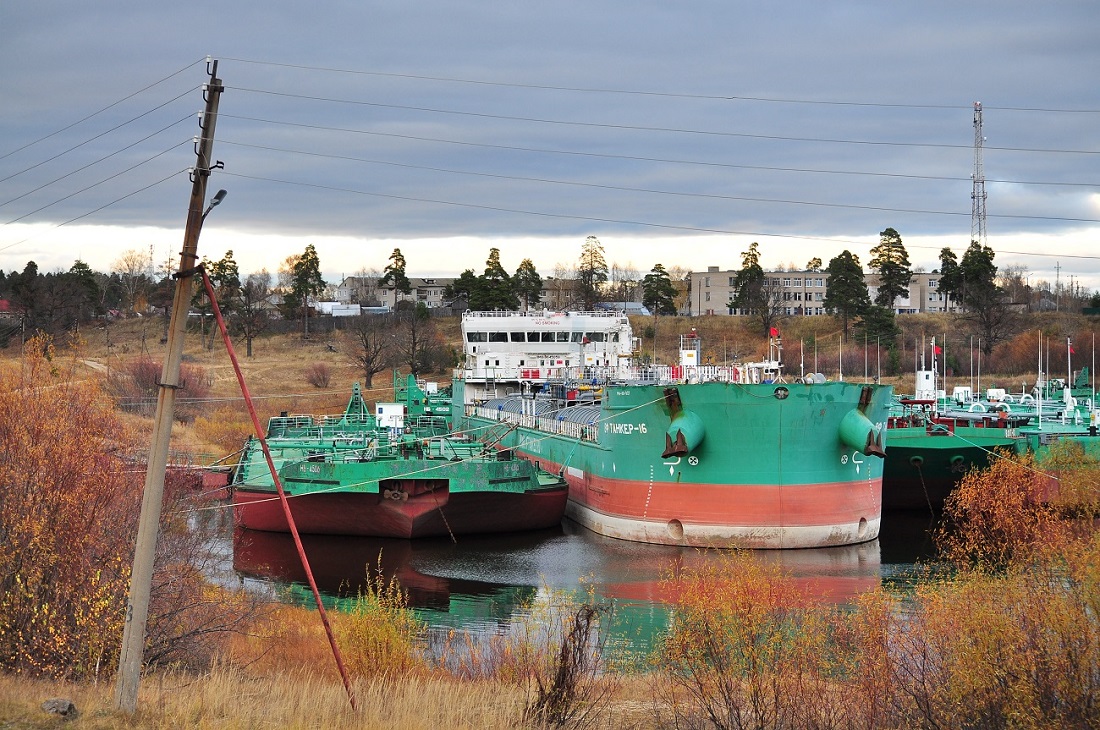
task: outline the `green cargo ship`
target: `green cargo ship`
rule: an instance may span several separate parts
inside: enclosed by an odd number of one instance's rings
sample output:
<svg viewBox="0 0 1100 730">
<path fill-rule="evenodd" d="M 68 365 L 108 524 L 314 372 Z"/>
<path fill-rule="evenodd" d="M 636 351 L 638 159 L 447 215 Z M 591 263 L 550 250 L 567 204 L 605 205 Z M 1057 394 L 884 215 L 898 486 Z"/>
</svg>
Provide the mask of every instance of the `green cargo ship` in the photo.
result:
<svg viewBox="0 0 1100 730">
<path fill-rule="evenodd" d="M 767 358 L 728 367 L 701 366 L 701 342 L 693 332 L 681 337 L 679 365 L 636 367 L 632 357 L 638 346 L 626 317 L 614 312 L 558 313 L 467 312 L 462 321 L 465 361 L 453 383 L 454 404 L 462 409 L 462 431 L 512 450 L 548 471 L 562 475 L 570 486 L 566 514 L 590 530 L 613 537 L 650 543 L 749 548 L 799 548 L 851 544 L 876 538 L 880 528 L 885 425 L 892 396 L 892 387 L 826 381 L 819 377 L 788 379 L 783 373 L 780 341 L 773 337 Z"/>
</svg>

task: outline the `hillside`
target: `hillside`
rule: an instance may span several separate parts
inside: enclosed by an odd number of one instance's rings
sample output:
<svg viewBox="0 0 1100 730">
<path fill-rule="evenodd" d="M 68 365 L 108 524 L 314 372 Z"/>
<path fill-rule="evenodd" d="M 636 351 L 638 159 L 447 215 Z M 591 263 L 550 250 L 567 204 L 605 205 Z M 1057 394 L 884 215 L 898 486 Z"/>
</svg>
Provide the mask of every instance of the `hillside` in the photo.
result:
<svg viewBox="0 0 1100 730">
<path fill-rule="evenodd" d="M 899 392 L 911 392 L 922 345 L 930 358 L 928 344 L 934 336 L 940 345 L 947 334 L 948 386 L 967 383 L 979 357 L 969 349 L 969 336 L 947 315 L 911 315 L 897 319 L 902 332 L 893 362 L 885 348 L 878 350 L 873 342 L 841 341 L 838 324 L 830 317 L 791 318 L 781 325 L 788 375 L 818 371 L 837 378 L 842 360 L 844 379 L 857 380 L 881 374 L 882 382 L 895 385 Z M 343 409 L 352 383 L 365 380 L 350 356 L 352 345 L 343 331 L 303 338 L 300 333 L 263 335 L 254 342 L 252 358 L 244 357 L 244 343 L 233 343 L 262 422 L 284 410 L 293 413 L 333 413 Z M 191 418 L 174 436 L 176 449 L 227 454 L 250 429 L 239 387 L 223 343 L 195 331 L 187 334 L 184 349 L 184 374 L 203 382 L 184 389 L 177 401 L 192 408 Z M 1015 338 L 998 346 L 993 356 L 981 360 L 982 386 L 997 384 L 1015 390 L 1034 384 L 1038 331 L 1047 339 L 1052 373 L 1065 373 L 1065 336 L 1072 336 L 1077 344 L 1074 367 L 1091 364 L 1095 329 L 1100 319 L 1054 313 L 1030 315 Z M 667 362 L 676 360 L 680 336 L 694 329 L 702 341 L 703 364 L 720 364 L 765 356 L 768 340 L 752 328 L 753 323 L 741 318 L 711 317 L 637 317 L 632 320 L 635 335 L 641 339 L 639 358 Z M 142 360 L 153 360 L 158 370 L 165 354 L 164 319 L 135 318 L 80 330 L 76 364 L 89 376 L 116 382 Z M 442 341 L 460 351 L 459 318 L 434 318 Z M 386 399 L 392 391 L 392 377 L 385 373 L 376 375 L 367 400 Z M 328 387 L 319 387 L 311 382 L 311 369 L 328 370 Z M 0 360 L 19 358 L 20 346 L 17 342 L 0 352 Z M 426 379 L 446 382 L 450 371 L 425 374 Z M 152 414 L 151 398 L 144 417 L 132 416 L 139 423 Z"/>
</svg>

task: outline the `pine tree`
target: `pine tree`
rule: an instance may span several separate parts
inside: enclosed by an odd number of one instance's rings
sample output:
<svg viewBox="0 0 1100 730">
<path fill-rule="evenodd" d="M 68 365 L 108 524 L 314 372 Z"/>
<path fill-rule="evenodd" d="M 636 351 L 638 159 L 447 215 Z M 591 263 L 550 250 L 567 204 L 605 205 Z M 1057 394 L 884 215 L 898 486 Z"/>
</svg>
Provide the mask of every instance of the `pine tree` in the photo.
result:
<svg viewBox="0 0 1100 730">
<path fill-rule="evenodd" d="M 511 277 L 503 267 L 500 261 L 500 253 L 499 248 L 490 248 L 490 253 L 486 263 L 486 267 L 481 278 L 482 293 L 484 298 L 484 310 L 516 310 L 519 306 L 519 301 L 516 295 Z"/>
<path fill-rule="evenodd" d="M 642 303 L 651 310 L 654 315 L 676 315 L 676 309 L 675 302 L 676 290 L 666 269 L 659 263 L 654 265 L 650 273 L 643 278 L 642 285 L 643 296 Z"/>
<path fill-rule="evenodd" d="M 453 300 L 461 296 L 465 296 L 468 309 L 475 311 L 483 311 L 481 279 L 470 269 L 466 269 L 452 284 L 448 285 L 445 294 L 449 299 Z"/>
<path fill-rule="evenodd" d="M 588 236 L 583 244 L 577 270 L 579 294 L 583 308 L 587 311 L 592 311 L 602 299 L 602 285 L 608 281 L 608 269 L 602 245 L 596 236 Z"/>
<path fill-rule="evenodd" d="M 863 272 L 858 257 L 846 250 L 831 260 L 826 270 L 829 275 L 823 304 L 827 312 L 833 315 L 842 322 L 844 339 L 848 340 L 848 327 L 850 321 L 863 316 L 871 305 L 870 299 Z"/>
<path fill-rule="evenodd" d="M 990 247 L 981 245 L 976 241 L 972 241 L 957 268 L 950 266 L 950 258 L 941 253 L 941 266 L 949 270 L 949 289 L 965 312 L 964 318 L 975 324 L 982 338 L 982 351 L 991 355 L 993 346 L 1008 337 L 1016 326 L 1017 318 L 1008 305 L 1003 288 L 997 284 L 998 267 L 993 263 L 995 253 Z M 941 282 L 944 277 L 941 269 Z"/>
<path fill-rule="evenodd" d="M 293 265 L 292 271 L 291 294 L 302 310 L 304 336 L 308 337 L 309 301 L 311 297 L 315 297 L 324 291 L 325 285 L 320 270 L 319 258 L 313 244 L 309 244 L 303 253 Z"/>
<path fill-rule="evenodd" d="M 762 333 L 767 336 L 781 320 L 782 310 L 778 289 L 768 286 L 768 279 L 759 261 L 758 243 L 753 242 L 747 251 L 742 252 L 742 268 L 733 279 L 736 293 L 727 306 L 741 310 L 741 314 L 753 316 L 759 321 Z"/>
<path fill-rule="evenodd" d="M 400 249 L 396 247 L 391 254 L 387 265 L 379 282 L 380 287 L 392 286 L 396 291 L 407 295 L 411 293 L 411 283 L 406 274 L 406 261 Z"/>
<path fill-rule="evenodd" d="M 516 295 L 522 301 L 525 312 L 540 303 L 543 281 L 530 258 L 525 258 L 520 264 L 512 278 Z"/>
<path fill-rule="evenodd" d="M 912 276 L 909 259 L 899 234 L 894 228 L 888 228 L 880 233 L 880 243 L 869 251 L 873 257 L 869 263 L 870 267 L 879 273 L 879 284 L 874 304 L 892 310 L 895 299 L 908 296 L 910 283 Z"/>
</svg>

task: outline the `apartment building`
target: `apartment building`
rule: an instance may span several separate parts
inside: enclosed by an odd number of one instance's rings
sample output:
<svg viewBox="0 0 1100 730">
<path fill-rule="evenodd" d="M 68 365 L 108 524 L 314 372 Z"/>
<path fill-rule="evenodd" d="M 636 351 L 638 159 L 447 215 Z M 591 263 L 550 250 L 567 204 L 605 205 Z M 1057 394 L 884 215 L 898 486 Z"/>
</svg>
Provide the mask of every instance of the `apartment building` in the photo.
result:
<svg viewBox="0 0 1100 730">
<path fill-rule="evenodd" d="M 825 271 L 766 271 L 766 281 L 775 303 L 786 316 L 825 315 L 824 300 L 829 274 Z M 716 266 L 711 266 L 704 272 L 693 272 L 689 275 L 690 313 L 694 315 L 742 315 L 732 304 L 737 292 L 735 283 L 739 270 L 721 270 Z M 953 303 L 947 301 L 938 289 L 939 273 L 913 273 L 909 288 L 909 296 L 895 299 L 893 307 L 895 314 L 904 314 L 957 311 Z M 864 274 L 872 300 L 877 292 L 879 280 L 877 274 Z"/>
<path fill-rule="evenodd" d="M 407 301 L 425 304 L 429 308 L 436 308 L 445 304 L 444 291 L 456 279 L 447 277 L 427 278 L 409 277 L 411 292 L 407 294 L 399 292 L 392 286 L 384 287 L 378 286 L 377 279 L 370 277 L 353 277 L 345 278 L 336 291 L 336 300 L 343 304 L 360 304 L 364 306 L 380 306 L 396 309 L 399 302 Z"/>
</svg>

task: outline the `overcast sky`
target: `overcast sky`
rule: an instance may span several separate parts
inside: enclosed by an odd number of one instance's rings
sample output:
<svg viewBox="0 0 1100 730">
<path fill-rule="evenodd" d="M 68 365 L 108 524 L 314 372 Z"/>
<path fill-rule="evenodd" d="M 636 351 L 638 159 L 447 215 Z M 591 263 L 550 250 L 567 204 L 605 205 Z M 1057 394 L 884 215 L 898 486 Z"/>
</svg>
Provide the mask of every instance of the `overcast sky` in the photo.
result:
<svg viewBox="0 0 1100 730">
<path fill-rule="evenodd" d="M 224 84 L 213 155 L 225 165 L 211 177 L 210 190 L 228 189 L 227 201 L 207 218 L 199 253 L 216 260 L 231 248 L 243 274 L 270 269 L 314 242 L 327 279 L 384 267 L 393 248 L 402 248 L 411 275 L 456 275 L 468 267 L 480 274 L 494 245 L 510 272 L 529 257 L 544 276 L 575 263 L 586 235 L 598 235 L 610 263 L 647 272 L 652 266 L 737 269 L 750 242 L 757 241 L 766 267 L 798 265 L 850 249 L 864 264 L 887 226 L 899 231 L 914 267 L 937 268 L 940 248 L 950 246 L 960 258 L 970 239 L 975 146 L 974 101 L 982 102 L 988 238 L 999 266 L 1025 266 L 1030 277 L 1100 289 L 1100 42 L 1100 2 L 697 2 L 314 2 L 137 3 L 48 1 L 0 3 L 0 269 L 19 270 L 31 259 L 44 271 L 68 268 L 77 257 L 105 271 L 127 250 L 152 250 L 158 264 L 175 257 L 181 246 L 208 54 Z"/>
</svg>

